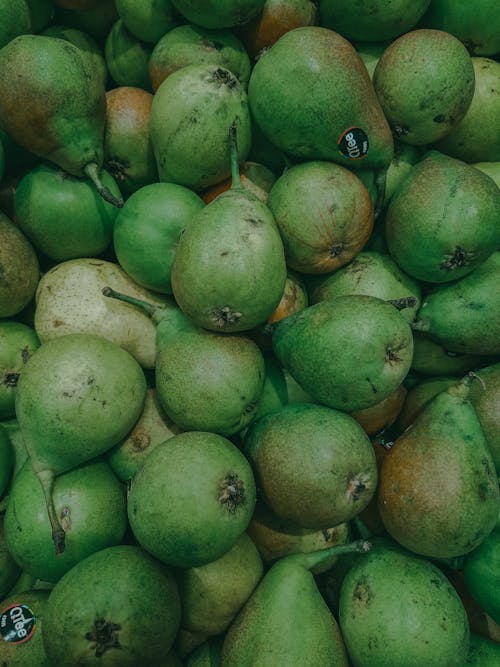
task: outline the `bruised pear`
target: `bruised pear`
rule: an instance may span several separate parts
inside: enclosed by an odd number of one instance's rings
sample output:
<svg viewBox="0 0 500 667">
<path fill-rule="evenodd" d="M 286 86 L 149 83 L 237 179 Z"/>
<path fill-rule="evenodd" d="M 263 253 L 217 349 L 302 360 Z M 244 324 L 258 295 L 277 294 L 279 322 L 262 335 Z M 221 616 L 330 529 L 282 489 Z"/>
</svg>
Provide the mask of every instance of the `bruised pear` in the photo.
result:
<svg viewBox="0 0 500 667">
<path fill-rule="evenodd" d="M 378 508 L 385 527 L 394 539 L 415 553 L 430 557 L 445 558 L 461 556 L 474 550 L 495 527 L 500 509 L 500 493 L 493 460 L 480 423 L 469 397 L 471 377 L 467 377 L 439 394 L 424 407 L 414 421 L 397 439 L 382 463 L 378 491 Z"/>
<path fill-rule="evenodd" d="M 103 163 L 103 139 L 106 109 L 105 90 L 100 71 L 91 64 L 79 47 L 63 39 L 42 35 L 21 35 L 2 48 L 0 56 L 0 86 L 5 92 L 0 101 L 0 125 L 19 145 L 38 156 L 55 163 L 65 171 L 77 177 L 90 177 L 102 197 L 119 207 L 124 204 L 121 198 L 116 198 L 102 182 L 99 173 Z"/>
<path fill-rule="evenodd" d="M 352 294 L 340 296 L 333 300 L 316 303 L 278 322 L 273 334 L 273 349 L 278 359 L 294 378 L 312 398 L 330 407 L 349 412 L 373 406 L 392 394 L 405 378 L 410 368 L 413 349 L 412 331 L 408 322 L 398 310 L 396 306 L 414 305 L 414 299 L 404 300 L 395 304 L 373 296 Z"/>
<path fill-rule="evenodd" d="M 269 208 L 255 195 L 240 185 L 236 140 L 236 125 L 232 123 L 230 132 L 232 155 L 232 187 L 196 213 L 179 239 L 172 266 L 171 279 L 173 294 L 177 303 L 186 315 L 197 325 L 213 331 L 222 332 L 246 331 L 264 322 L 272 313 L 281 300 L 287 276 L 287 270 L 283 245 L 275 220 Z"/>
</svg>

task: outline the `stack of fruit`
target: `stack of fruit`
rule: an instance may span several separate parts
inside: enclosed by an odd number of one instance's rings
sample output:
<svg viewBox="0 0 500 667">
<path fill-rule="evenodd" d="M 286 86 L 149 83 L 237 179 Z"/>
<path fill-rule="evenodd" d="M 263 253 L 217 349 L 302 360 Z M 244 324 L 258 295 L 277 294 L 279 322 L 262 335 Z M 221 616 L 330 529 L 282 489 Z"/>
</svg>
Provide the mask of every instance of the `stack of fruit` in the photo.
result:
<svg viewBox="0 0 500 667">
<path fill-rule="evenodd" d="M 500 14 L 495 0 L 458 3 L 447 0 L 0 0 L 0 665 L 38 667 L 113 666 L 190 667 L 487 667 L 500 665 L 500 154 Z"/>
</svg>

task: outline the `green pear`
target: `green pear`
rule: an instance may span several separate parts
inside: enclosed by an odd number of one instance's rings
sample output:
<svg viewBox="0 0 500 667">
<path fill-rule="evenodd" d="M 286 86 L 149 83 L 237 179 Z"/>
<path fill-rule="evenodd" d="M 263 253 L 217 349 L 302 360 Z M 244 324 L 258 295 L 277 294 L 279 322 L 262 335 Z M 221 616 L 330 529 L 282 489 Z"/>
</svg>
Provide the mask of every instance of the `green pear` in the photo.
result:
<svg viewBox="0 0 500 667">
<path fill-rule="evenodd" d="M 474 271 L 458 280 L 427 293 L 417 314 L 417 319 L 412 325 L 413 329 L 425 333 L 451 351 L 479 355 L 500 355 L 500 294 L 497 288 L 500 274 L 500 252 L 496 251 Z"/>
<path fill-rule="evenodd" d="M 89 178 L 78 178 L 65 172 L 54 164 L 41 163 L 22 177 L 15 191 L 14 202 L 16 223 L 36 249 L 55 262 L 84 257 L 96 257 L 108 249 L 112 240 L 114 223 L 119 209 L 100 197 Z M 108 171 L 102 170 L 101 179 L 103 183 L 116 198 L 121 196 L 120 189 Z"/>
<path fill-rule="evenodd" d="M 280 302 L 286 282 L 287 270 L 283 243 L 275 220 L 269 208 L 257 196 L 242 186 L 239 174 L 236 123 L 231 123 L 230 128 L 232 186 L 197 213 L 180 237 L 174 256 L 171 275 L 173 295 L 180 308 L 197 325 L 216 332 L 236 332 L 247 331 L 266 321 Z"/>
<path fill-rule="evenodd" d="M 496 641 L 484 636 L 471 632 L 470 639 L 470 647 L 466 665 L 473 667 L 495 667 L 499 664 L 500 658 L 500 644 Z"/>
<path fill-rule="evenodd" d="M 115 197 L 101 181 L 99 173 L 103 163 L 103 138 L 105 118 L 105 90 L 100 71 L 93 66 L 78 47 L 63 39 L 41 35 L 21 35 L 10 42 L 0 53 L 0 87 L 9 93 L 2 96 L 0 104 L 0 126 L 20 145 L 36 155 L 53 162 L 72 175 L 79 177 L 88 176 L 104 198 L 119 207 L 124 203 Z"/>
<path fill-rule="evenodd" d="M 248 87 L 249 102 L 253 118 L 269 141 L 285 152 L 298 159 L 333 161 L 352 169 L 371 168 L 386 171 L 393 155 L 393 138 L 388 124 L 375 94 L 369 74 L 361 58 L 351 43 L 334 31 L 320 26 L 308 26 L 294 29 L 284 34 L 254 65 Z"/>
<path fill-rule="evenodd" d="M 500 531 L 495 529 L 471 552 L 466 555 L 463 562 L 463 572 L 467 589 L 473 598 L 485 611 L 496 623 L 500 623 L 500 606 L 498 597 L 495 593 L 500 583 L 499 573 L 500 559 Z"/>
<path fill-rule="evenodd" d="M 428 10 L 422 19 L 422 24 L 427 27 L 447 31 L 462 41 L 473 56 L 493 56 L 500 51 L 500 17 L 496 0 L 477 0 L 473 3 L 458 3 L 454 0 L 431 0 Z"/>
<path fill-rule="evenodd" d="M 389 253 L 404 271 L 420 281 L 435 283 L 454 281 L 470 273 L 487 259 L 498 248 L 500 241 L 500 191 L 492 179 L 481 171 L 462 161 L 433 150 L 428 152 L 412 169 L 390 200 L 385 216 L 385 234 Z"/>
<path fill-rule="evenodd" d="M 371 548 L 369 543 L 361 541 L 306 554 L 293 554 L 280 559 L 271 566 L 247 602 L 238 614 L 226 633 L 223 641 L 221 663 L 225 667 L 248 667 L 255 665 L 270 667 L 280 663 L 293 667 L 324 667 L 328 665 L 347 667 L 348 661 L 343 640 L 337 622 L 327 606 L 317 587 L 310 569 L 331 555 L 359 551 L 363 552 Z"/>
<path fill-rule="evenodd" d="M 155 44 L 165 34 L 173 29 L 177 23 L 177 19 L 174 9 L 170 0 L 139 0 L 116 0 L 116 9 L 125 27 L 137 38 L 145 42 Z"/>
<path fill-rule="evenodd" d="M 255 544 L 247 534 L 243 533 L 232 547 L 219 558 L 207 564 L 197 567 L 183 569 L 178 572 L 176 578 L 178 584 L 182 607 L 181 626 L 193 632 L 202 633 L 212 636 L 223 634 L 227 629 L 238 612 L 248 599 L 263 576 L 263 563 Z"/>
<path fill-rule="evenodd" d="M 122 439 L 131 429 L 142 411 L 146 390 L 145 376 L 137 361 L 127 352 L 115 344 L 97 335 L 75 333 L 60 337 L 41 345 L 28 361 L 18 384 L 15 406 L 17 418 L 33 468 L 44 490 L 56 553 L 64 551 L 64 530 L 54 506 L 53 491 L 55 476 L 72 469 L 104 453 Z"/>
<path fill-rule="evenodd" d="M 43 643 L 50 664 L 60 667 L 74 667 L 78 664 L 104 664 L 117 667 L 135 667 L 140 664 L 161 667 L 172 647 L 179 628 L 181 610 L 178 590 L 172 571 L 135 545 L 123 544 L 102 549 L 79 562 L 58 581 L 50 592 L 44 618 Z"/>
<path fill-rule="evenodd" d="M 373 296 L 353 294 L 340 296 L 333 300 L 316 303 L 278 322 L 273 334 L 273 349 L 278 359 L 300 385 L 313 399 L 333 408 L 349 412 L 370 407 L 388 397 L 401 384 L 409 370 L 413 351 L 413 339 L 410 325 L 398 310 L 396 305 Z M 413 299 L 405 300 L 403 305 L 415 303 Z"/>
<path fill-rule="evenodd" d="M 4 517 L 3 513 L 0 517 L 0 600 L 3 600 L 5 597 L 14 586 L 21 573 L 21 568 L 14 559 L 6 543 L 4 527 Z"/>
<path fill-rule="evenodd" d="M 429 6 L 430 0 L 399 0 L 388 2 L 384 0 L 371 0 L 361 3 L 354 8 L 349 0 L 320 0 L 319 5 L 321 25 L 337 31 L 349 40 L 372 41 L 391 40 L 415 27 Z"/>
<path fill-rule="evenodd" d="M 265 370 L 264 358 L 257 344 L 249 337 L 211 332 L 194 325 L 177 306 L 158 308 L 148 303 L 133 299 L 106 287 L 104 293 L 108 296 L 127 301 L 145 309 L 157 324 L 157 352 L 155 366 L 155 377 L 159 403 L 173 422 L 181 429 L 207 431 L 227 436 L 237 433 L 246 427 L 253 420 L 258 401 L 263 389 Z"/>
<path fill-rule="evenodd" d="M 5 215 L 0 210 L 0 318 L 8 318 L 19 314 L 30 302 L 34 296 L 40 279 L 40 266 L 38 256 L 32 244 L 24 233 Z"/>
<path fill-rule="evenodd" d="M 244 161 L 249 153 L 251 138 L 250 116 L 246 91 L 233 72 L 216 64 L 195 64 L 181 68 L 166 78 L 155 92 L 151 110 L 150 131 L 159 173 L 160 181 L 171 182 L 197 190 L 216 184 L 231 175 L 230 144 L 227 133 L 231 123 L 236 123 L 238 128 L 238 162 Z"/>
<path fill-rule="evenodd" d="M 306 161 L 289 168 L 279 177 L 270 190 L 267 203 L 276 221 L 282 238 L 288 267 L 302 273 L 329 273 L 348 263 L 362 248 L 368 240 L 373 229 L 374 219 L 373 205 L 367 188 L 357 176 L 347 168 L 333 162 L 319 161 Z"/>
<path fill-rule="evenodd" d="M 467 377 L 441 392 L 425 405 L 413 422 L 396 440 L 382 463 L 378 488 L 378 509 L 384 525 L 390 535 L 407 549 L 427 557 L 450 558 L 464 555 L 478 547 L 496 525 L 500 507 L 500 492 L 494 464 L 481 424 L 469 399 L 471 377 Z"/>
<path fill-rule="evenodd" d="M 122 543 L 127 525 L 125 488 L 116 477 L 108 464 L 102 460 L 95 460 L 57 476 L 53 490 L 53 500 L 57 514 L 66 534 L 65 548 L 63 553 L 55 555 L 51 536 L 51 529 L 46 509 L 43 490 L 28 460 L 17 474 L 11 487 L 4 525 L 6 541 L 11 554 L 24 571 L 41 580 L 54 583 L 78 562 L 92 553 L 109 546 Z"/>
<path fill-rule="evenodd" d="M 463 44 L 452 35 L 444 31 L 424 29 L 414 29 L 400 36 L 387 47 L 376 65 L 373 76 L 373 85 L 381 106 L 395 135 L 401 142 L 419 146 L 429 144 L 446 136 L 464 116 L 471 103 L 474 92 L 474 70 L 469 53 Z"/>
<path fill-rule="evenodd" d="M 468 371 L 477 369 L 488 364 L 492 358 L 488 356 L 448 351 L 444 346 L 430 338 L 427 334 L 418 331 L 414 331 L 413 339 L 414 341 L 414 350 L 411 368 L 414 371 L 425 376 L 440 376 L 444 375 L 453 376 L 462 376 Z"/>
<path fill-rule="evenodd" d="M 448 579 L 436 565 L 411 553 L 381 545 L 374 545 L 369 553 L 355 561 L 348 571 L 342 583 L 339 604 L 339 623 L 350 660 L 357 667 L 422 667 L 463 667 L 469 650 L 470 632 L 467 615 L 460 598 Z"/>
<path fill-rule="evenodd" d="M 377 468 L 372 445 L 367 435 L 353 417 L 342 412 L 323 405 L 307 404 L 292 404 L 263 416 L 251 425 L 244 438 L 242 449 L 252 465 L 262 499 L 277 516 L 300 527 L 321 530 L 348 521 L 364 509 L 374 495 L 377 483 Z"/>
<path fill-rule="evenodd" d="M 155 305 L 165 305 L 167 297 L 147 290 L 139 285 L 115 262 L 88 257 L 69 260 L 56 264 L 42 276 L 36 292 L 36 307 L 34 317 L 34 327 L 38 336 L 42 343 L 70 333 L 92 333 L 103 337 L 121 346 L 136 358 L 143 368 L 150 369 L 154 367 L 156 352 L 156 327 L 147 314 L 136 308 L 104 297 L 102 293 L 103 287 L 110 283 L 123 292 L 140 299 L 146 299 Z"/>
<path fill-rule="evenodd" d="M 225 28 L 230 28 L 245 24 L 252 18 L 258 14 L 263 8 L 265 0 L 205 0 L 202 4 L 196 0 L 172 0 L 172 4 L 183 16 L 189 22 L 207 28 L 212 28 L 216 29 Z"/>
<path fill-rule="evenodd" d="M 420 379 L 412 386 L 408 390 L 402 409 L 397 418 L 397 426 L 402 431 L 409 427 L 420 413 L 434 397 L 456 384 L 458 380 L 455 376 L 439 375 L 431 378 Z"/>
<path fill-rule="evenodd" d="M 374 251 L 363 250 L 357 253 L 349 264 L 325 276 L 310 291 L 310 300 L 311 304 L 327 300 L 332 300 L 340 296 L 352 294 L 364 294 L 386 300 L 411 296 L 415 297 L 415 304 L 401 311 L 402 316 L 409 321 L 413 320 L 421 302 L 421 288 L 419 283 L 403 272 L 390 256 Z"/>
<path fill-rule="evenodd" d="M 482 171 L 491 177 L 495 182 L 500 189 L 500 161 L 486 162 L 481 161 L 471 164 L 476 168 Z"/>
<path fill-rule="evenodd" d="M 193 65 L 207 64 L 218 65 L 232 72 L 244 87 L 247 87 L 251 71 L 251 65 L 249 56 L 242 43 L 230 29 L 219 30 L 209 29 L 189 23 L 173 28 L 164 34 L 157 42 L 149 60 L 149 73 L 153 90 L 156 91 L 160 85 L 168 76 L 182 67 Z"/>
<path fill-rule="evenodd" d="M 496 129 L 497 120 L 500 115 L 500 62 L 484 57 L 472 57 L 472 63 L 475 74 L 475 89 L 471 104 L 461 121 L 441 140 L 434 145 L 436 149 L 451 156 L 469 163 L 482 161 L 487 162 L 500 161 L 500 134 Z"/>
<path fill-rule="evenodd" d="M 219 558 L 233 546 L 247 527 L 254 509 L 256 494 L 255 481 L 249 462 L 237 446 L 223 436 L 214 433 L 199 431 L 188 431 L 176 435 L 158 446 L 151 452 L 131 482 L 128 498 L 128 517 L 133 534 L 141 546 L 162 562 L 181 568 L 196 567 L 209 563 Z"/>
<path fill-rule="evenodd" d="M 475 372 L 478 379 L 471 387 L 470 398 L 481 424 L 498 473 L 500 474 L 500 363 L 496 363 L 490 365 L 484 366 Z"/>
<path fill-rule="evenodd" d="M 122 20 L 118 19 L 110 29 L 104 44 L 104 56 L 107 69 L 111 78 L 116 86 L 123 86 L 138 87 L 152 93 L 149 75 L 148 64 L 152 49 L 152 45 L 143 42 L 129 32 Z"/>
<path fill-rule="evenodd" d="M 110 29 L 114 23 L 119 17 L 115 4 L 115 0 L 101 0 L 95 7 L 88 9 L 73 9 L 63 6 L 63 0 L 59 0 L 59 4 L 56 4 L 54 8 L 54 22 L 77 28 L 89 34 L 101 44 L 103 43 Z"/>
</svg>

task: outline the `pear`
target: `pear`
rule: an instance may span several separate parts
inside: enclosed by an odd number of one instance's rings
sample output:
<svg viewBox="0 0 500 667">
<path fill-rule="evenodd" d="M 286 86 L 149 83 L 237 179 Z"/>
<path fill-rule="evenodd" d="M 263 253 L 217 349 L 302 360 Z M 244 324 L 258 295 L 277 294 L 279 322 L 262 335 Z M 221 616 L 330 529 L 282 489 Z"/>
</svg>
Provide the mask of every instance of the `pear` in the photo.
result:
<svg viewBox="0 0 500 667">
<path fill-rule="evenodd" d="M 88 257 L 69 260 L 56 264 L 42 276 L 36 292 L 36 307 L 34 317 L 34 327 L 38 336 L 42 343 L 70 333 L 91 333 L 99 335 L 121 346 L 136 358 L 144 369 L 153 369 L 156 353 L 156 329 L 149 316 L 138 309 L 117 301 L 105 298 L 102 294 L 102 288 L 110 282 L 119 290 L 137 298 L 147 299 L 155 305 L 164 305 L 167 301 L 167 297 L 149 291 L 137 284 L 116 262 Z"/>
<path fill-rule="evenodd" d="M 319 26 L 304 26 L 287 32 L 267 51 L 257 61 L 252 71 L 248 89 L 249 102 L 253 118 L 269 141 L 285 152 L 298 159 L 333 161 L 351 169 L 370 168 L 385 171 L 393 157 L 393 138 L 389 127 L 375 94 L 370 77 L 362 60 L 352 44 L 333 30 Z"/>
<path fill-rule="evenodd" d="M 496 251 L 474 271 L 458 280 L 429 292 L 425 297 L 417 314 L 417 319 L 412 325 L 414 330 L 426 333 L 430 338 L 438 342 L 450 351 L 478 355 L 496 355 L 500 353 L 500 293 L 497 288 L 500 275 L 500 252 Z"/>
<path fill-rule="evenodd" d="M 472 101 L 475 84 L 474 70 L 469 53 L 463 44 L 452 35 L 444 31 L 424 29 L 416 29 L 405 33 L 389 44 L 377 63 L 373 75 L 373 85 L 380 104 L 395 135 L 401 142 L 419 146 L 429 144 L 446 136 L 464 116 Z"/>
<path fill-rule="evenodd" d="M 255 544 L 247 534 L 243 533 L 232 547 L 219 558 L 207 564 L 197 567 L 181 569 L 176 576 L 182 605 L 181 626 L 193 632 L 206 634 L 212 636 L 224 633 L 240 609 L 248 599 L 263 576 L 263 563 Z"/>
<path fill-rule="evenodd" d="M 111 203 L 119 207 L 123 204 L 123 200 L 116 198 L 101 181 L 99 173 L 103 163 L 103 138 L 105 118 L 105 90 L 102 78 L 97 68 L 93 67 L 78 47 L 60 38 L 41 35 L 21 35 L 10 42 L 0 53 L 0 87 L 9 93 L 2 96 L 0 104 L 0 125 L 18 144 L 40 157 L 53 162 L 72 175 L 79 177 L 89 176 L 101 195 Z"/>
<path fill-rule="evenodd" d="M 413 338 L 409 323 L 392 303 L 373 296 L 358 294 L 340 296 L 333 300 L 316 303 L 278 322 L 273 334 L 273 349 L 277 358 L 304 390 L 315 400 L 335 409 L 351 412 L 373 406 L 389 396 L 402 382 L 409 371 L 413 349 Z M 408 303 L 414 305 L 414 299 L 403 300 L 403 307 Z"/>
<path fill-rule="evenodd" d="M 104 453 L 124 437 L 134 424 L 142 411 L 146 390 L 145 376 L 137 361 L 127 352 L 114 343 L 96 335 L 75 333 L 60 337 L 41 345 L 28 361 L 18 384 L 15 406 L 17 418 L 33 468 L 44 490 L 56 553 L 64 551 L 65 532 L 55 510 L 52 493 L 56 475 L 67 471 Z"/>
<path fill-rule="evenodd" d="M 0 419 L 15 417 L 15 398 L 17 385 L 22 369 L 34 351 L 40 347 L 40 341 L 34 329 L 26 324 L 17 321 L 1 320 L 0 325 Z"/>
<path fill-rule="evenodd" d="M 480 162 L 494 162 L 500 160 L 500 134 L 496 128 L 497 119 L 500 115 L 500 63 L 492 59 L 484 57 L 475 57 L 471 59 L 475 75 L 475 89 L 471 104 L 462 120 L 441 140 L 434 145 L 436 149 L 451 156 L 469 163 Z"/>
<path fill-rule="evenodd" d="M 291 667 L 323 667 L 327 665 L 347 667 L 348 661 L 342 637 L 337 622 L 327 606 L 317 587 L 310 569 L 333 554 L 351 553 L 357 551 L 364 552 L 370 549 L 370 543 L 360 541 L 306 554 L 294 554 L 281 558 L 271 566 L 245 605 L 240 611 L 226 633 L 222 647 L 221 664 L 225 667 L 249 667 L 254 664 L 263 667 L 274 667 L 279 663 Z"/>
<path fill-rule="evenodd" d="M 175 11 L 170 0 L 142 0 L 138 2 L 135 0 L 116 0 L 116 8 L 118 13 L 126 28 L 137 38 L 145 42 L 155 44 L 165 34 L 173 29 L 177 22 Z"/>
<path fill-rule="evenodd" d="M 232 122 L 230 130 L 232 187 L 198 212 L 180 237 L 174 257 L 171 275 L 173 295 L 180 308 L 197 325 L 216 332 L 237 332 L 246 331 L 264 322 L 272 313 L 282 297 L 287 275 L 287 270 L 283 244 L 275 219 L 270 210 L 258 197 L 242 187 L 239 172 L 236 135 L 237 125 Z"/>
<path fill-rule="evenodd" d="M 430 338 L 427 334 L 418 331 L 414 331 L 413 339 L 414 341 L 414 350 L 411 368 L 414 371 L 425 376 L 440 376 L 445 375 L 458 377 L 463 375 L 468 371 L 479 368 L 488 364 L 491 359 L 489 356 L 448 351 L 444 346 Z"/>
<path fill-rule="evenodd" d="M 77 28 L 89 34 L 100 43 L 104 42 L 105 38 L 113 24 L 119 17 L 115 4 L 115 0 L 102 0 L 91 9 L 82 9 L 76 10 L 63 6 L 63 0 L 59 0 L 54 9 L 54 20 L 61 24 Z"/>
<path fill-rule="evenodd" d="M 247 87 L 251 71 L 250 58 L 242 43 L 231 30 L 227 29 L 220 30 L 208 29 L 188 23 L 173 28 L 164 34 L 157 42 L 149 60 L 149 73 L 153 90 L 156 91 L 160 85 L 168 76 L 182 67 L 193 65 L 207 64 L 218 65 L 232 72 L 244 87 Z"/>
<path fill-rule="evenodd" d="M 473 383 L 471 388 L 470 399 L 475 409 L 483 430 L 498 473 L 500 474 L 500 363 L 495 363 L 481 368 L 475 372 L 480 382 Z"/>
<path fill-rule="evenodd" d="M 410 322 L 413 320 L 421 302 L 421 287 L 419 283 L 403 271 L 389 255 L 372 250 L 361 250 L 347 265 L 324 276 L 309 290 L 311 304 L 327 300 L 332 300 L 342 295 L 357 294 L 363 294 L 387 300 L 392 299 L 398 299 L 409 295 L 415 297 L 415 304 L 401 311 L 402 316 Z"/>
<path fill-rule="evenodd" d="M 500 508 L 500 493 L 494 463 L 478 417 L 469 399 L 471 376 L 467 377 L 440 393 L 423 408 L 415 420 L 397 439 L 382 463 L 378 491 L 378 508 L 385 527 L 392 537 L 414 553 L 437 558 L 450 558 L 464 555 L 478 547 L 495 526 Z"/>
<path fill-rule="evenodd" d="M 353 16 L 353 8 L 350 0 L 320 0 L 319 7 L 321 25 L 336 30 L 348 40 L 372 41 L 391 40 L 415 27 L 429 6 L 430 0 L 397 0 L 388 3 L 384 0 L 372 0 L 360 4 L 355 10 L 355 20 Z"/>
<path fill-rule="evenodd" d="M 336 163 L 323 161 L 306 161 L 291 167 L 281 175 L 270 190 L 267 203 L 277 223 L 283 241 L 288 268 L 304 273 L 329 273 L 348 263 L 364 246 L 371 234 L 374 222 L 374 209 L 368 189 L 352 171 Z"/>
<path fill-rule="evenodd" d="M 230 28 L 245 24 L 262 10 L 265 0 L 205 0 L 202 4 L 196 0 L 172 0 L 172 4 L 185 18 L 189 22 L 207 28 L 219 29 L 222 28 Z"/>
<path fill-rule="evenodd" d="M 436 565 L 409 552 L 383 545 L 374 545 L 369 553 L 357 559 L 346 574 L 341 586 L 339 605 L 339 623 L 351 663 L 356 667 L 438 667 L 463 667 L 467 657 L 470 639 L 470 630 L 466 612 L 459 596 L 445 575 Z"/>
<path fill-rule="evenodd" d="M 500 51 L 500 17 L 496 0 L 477 0 L 473 3 L 458 3 L 454 0 L 431 0 L 428 10 L 422 20 L 422 26 L 447 31 L 462 41 L 473 56 L 493 56 Z"/>
<path fill-rule="evenodd" d="M 247 336 L 227 335 L 208 331 L 194 325 L 176 305 L 169 308 L 158 308 L 117 292 L 108 286 L 103 291 L 105 295 L 126 301 L 145 309 L 158 325 L 157 334 L 157 353 L 155 365 L 155 377 L 159 403 L 173 422 L 182 429 L 208 431 L 227 436 L 237 433 L 243 429 L 253 420 L 257 404 L 263 390 L 265 370 L 264 358 L 257 344 Z"/>
<path fill-rule="evenodd" d="M 198 191 L 216 183 L 231 175 L 230 144 L 227 139 L 227 129 L 234 121 L 238 127 L 238 161 L 242 163 L 247 157 L 251 142 L 251 126 L 246 89 L 229 69 L 216 64 L 194 64 L 179 69 L 164 80 L 155 93 L 151 110 L 150 130 L 160 181 L 177 183 Z"/>
<path fill-rule="evenodd" d="M 5 215 L 0 210 L 0 318 L 8 318 L 19 314 L 30 302 L 34 296 L 40 279 L 40 266 L 38 256 L 32 244 L 25 234 Z"/>
<path fill-rule="evenodd" d="M 0 515 L 0 600 L 3 600 L 5 597 L 13 587 L 21 573 L 21 568 L 14 559 L 6 543 L 4 527 L 4 515 Z"/>
<path fill-rule="evenodd" d="M 433 283 L 439 283 L 457 280 L 474 270 L 496 250 L 500 242 L 500 191 L 492 179 L 481 171 L 461 161 L 434 150 L 428 152 L 414 167 L 391 198 L 386 212 L 385 233 L 389 253 L 404 271 L 418 280 Z"/>
<path fill-rule="evenodd" d="M 111 78 L 116 86 L 139 87 L 148 92 L 152 92 L 149 76 L 148 65 L 153 46 L 140 40 L 128 31 L 122 20 L 118 19 L 111 28 L 104 43 L 104 55 L 107 69 Z"/>
<path fill-rule="evenodd" d="M 500 531 L 497 527 L 481 543 L 476 549 L 466 555 L 463 562 L 463 572 L 467 589 L 473 598 L 496 623 L 500 623 L 500 606 L 498 597 L 495 593 L 500 583 L 499 571 L 500 561 Z"/>
<path fill-rule="evenodd" d="M 495 182 L 500 189 L 500 161 L 486 162 L 481 161 L 471 164 L 476 168 L 490 176 Z"/>
<path fill-rule="evenodd" d="M 500 644 L 496 641 L 484 636 L 471 632 L 470 641 L 470 648 L 466 665 L 473 667 L 496 667 L 500 660 Z"/>
</svg>

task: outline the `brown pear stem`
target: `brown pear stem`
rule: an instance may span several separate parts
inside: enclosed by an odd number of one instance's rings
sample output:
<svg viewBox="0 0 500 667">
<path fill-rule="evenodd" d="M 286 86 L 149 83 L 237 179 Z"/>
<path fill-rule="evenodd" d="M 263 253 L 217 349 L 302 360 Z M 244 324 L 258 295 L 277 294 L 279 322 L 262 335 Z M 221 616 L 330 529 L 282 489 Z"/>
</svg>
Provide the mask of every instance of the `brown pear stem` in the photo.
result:
<svg viewBox="0 0 500 667">
<path fill-rule="evenodd" d="M 371 542 L 364 539 L 360 539 L 346 544 L 334 545 L 328 548 L 310 552 L 297 553 L 284 557 L 295 561 L 306 569 L 310 570 L 333 556 L 340 556 L 352 553 L 366 553 L 370 550 L 372 546 Z"/>
<path fill-rule="evenodd" d="M 44 493 L 48 515 L 52 530 L 52 537 L 55 549 L 55 553 L 58 555 L 64 552 L 65 548 L 65 532 L 60 523 L 55 508 L 53 500 L 53 490 L 55 478 L 54 472 L 48 469 L 38 470 L 35 469 L 35 473 L 40 482 Z"/>
<path fill-rule="evenodd" d="M 411 295 L 407 297 L 403 297 L 396 299 L 389 299 L 388 302 L 392 304 L 398 311 L 408 308 L 414 307 L 417 303 L 417 299 Z"/>
<path fill-rule="evenodd" d="M 88 163 L 85 167 L 83 171 L 93 183 L 101 197 L 106 201 L 118 208 L 123 208 L 124 203 L 122 198 L 118 198 L 112 193 L 108 187 L 103 184 L 99 176 L 99 169 L 97 163 Z"/>
</svg>

